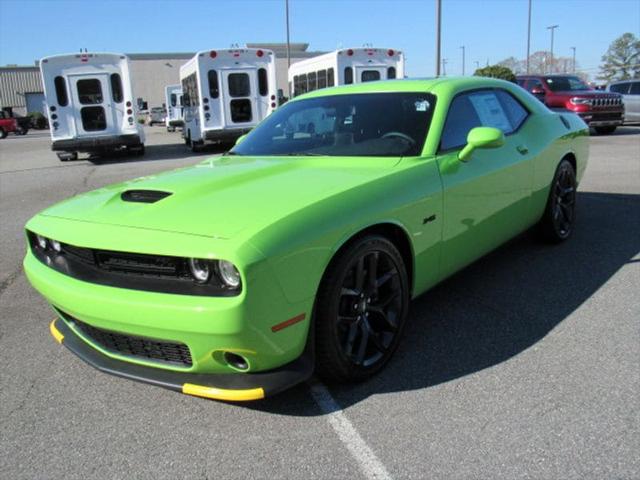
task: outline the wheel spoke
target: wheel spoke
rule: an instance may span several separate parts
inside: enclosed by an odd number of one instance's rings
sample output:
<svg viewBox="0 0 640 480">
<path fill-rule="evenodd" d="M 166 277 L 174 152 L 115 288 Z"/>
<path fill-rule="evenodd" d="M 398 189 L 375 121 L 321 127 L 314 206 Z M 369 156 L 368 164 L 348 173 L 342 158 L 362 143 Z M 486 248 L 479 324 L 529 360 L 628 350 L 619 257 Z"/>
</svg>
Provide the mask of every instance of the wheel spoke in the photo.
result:
<svg viewBox="0 0 640 480">
<path fill-rule="evenodd" d="M 384 274 L 376 280 L 376 288 L 379 288 L 385 284 L 385 283 L 396 275 L 397 275 L 397 271 L 395 270 L 390 270 L 390 271 Z"/>
<path fill-rule="evenodd" d="M 368 282 L 367 280 L 368 287 L 373 291 L 369 293 L 376 294 L 377 292 L 377 283 L 376 278 L 378 267 L 378 262 L 379 252 L 374 252 L 369 256 L 369 260 L 367 268 L 368 272 Z"/>
<path fill-rule="evenodd" d="M 369 329 L 365 322 L 361 322 L 360 325 L 361 336 L 360 337 L 360 342 L 357 354 L 355 360 L 356 364 L 361 365 L 364 361 L 365 356 L 369 338 Z"/>
<path fill-rule="evenodd" d="M 353 351 L 354 343 L 355 338 L 358 330 L 358 323 L 352 323 L 350 327 L 345 345 L 344 351 L 347 356 L 351 356 Z"/>
<path fill-rule="evenodd" d="M 341 295 L 344 296 L 344 295 L 353 296 L 357 296 L 360 294 L 355 290 L 350 288 L 342 287 L 341 291 Z"/>
</svg>

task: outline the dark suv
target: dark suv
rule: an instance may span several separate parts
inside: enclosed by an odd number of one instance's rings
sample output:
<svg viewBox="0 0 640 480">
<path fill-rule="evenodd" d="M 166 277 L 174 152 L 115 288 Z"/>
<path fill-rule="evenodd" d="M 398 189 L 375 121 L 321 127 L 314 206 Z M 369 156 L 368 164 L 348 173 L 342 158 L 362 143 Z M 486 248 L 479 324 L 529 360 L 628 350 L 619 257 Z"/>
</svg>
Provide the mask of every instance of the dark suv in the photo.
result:
<svg viewBox="0 0 640 480">
<path fill-rule="evenodd" d="M 578 115 L 591 127 L 601 134 L 608 134 L 614 132 L 617 127 L 623 124 L 624 118 L 624 107 L 621 95 L 610 92 L 603 92 L 592 89 L 583 82 L 579 77 L 570 75 L 525 75 L 517 77 L 518 84 L 538 98 L 550 108 L 556 110 L 568 110 Z"/>
</svg>

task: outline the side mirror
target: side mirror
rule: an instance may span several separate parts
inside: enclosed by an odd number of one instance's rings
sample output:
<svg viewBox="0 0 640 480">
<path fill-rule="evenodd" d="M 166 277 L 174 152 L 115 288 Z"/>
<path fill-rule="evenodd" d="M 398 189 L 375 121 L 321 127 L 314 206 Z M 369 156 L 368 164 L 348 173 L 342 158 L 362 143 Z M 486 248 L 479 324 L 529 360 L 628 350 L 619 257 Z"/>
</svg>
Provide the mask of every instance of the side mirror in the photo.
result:
<svg viewBox="0 0 640 480">
<path fill-rule="evenodd" d="M 245 133 L 237 138 L 234 145 L 237 145 L 241 143 L 248 134 L 249 133 Z"/>
<path fill-rule="evenodd" d="M 505 141 L 503 132 L 497 128 L 489 127 L 475 127 L 469 131 L 467 138 L 467 145 L 459 152 L 458 159 L 461 161 L 469 161 L 474 150 L 480 148 L 497 148 L 504 145 Z"/>
</svg>

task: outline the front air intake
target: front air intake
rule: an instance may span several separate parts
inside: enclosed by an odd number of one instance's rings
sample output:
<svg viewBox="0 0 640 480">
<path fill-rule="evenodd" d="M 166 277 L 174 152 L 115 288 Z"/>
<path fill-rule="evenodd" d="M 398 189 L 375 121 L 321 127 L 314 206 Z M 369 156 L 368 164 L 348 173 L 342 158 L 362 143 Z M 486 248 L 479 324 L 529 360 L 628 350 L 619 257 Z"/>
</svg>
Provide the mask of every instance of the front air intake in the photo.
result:
<svg viewBox="0 0 640 480">
<path fill-rule="evenodd" d="M 127 190 L 121 194 L 121 199 L 128 202 L 149 203 L 154 203 L 162 199 L 171 195 L 172 193 L 163 191 L 149 190 Z"/>
</svg>

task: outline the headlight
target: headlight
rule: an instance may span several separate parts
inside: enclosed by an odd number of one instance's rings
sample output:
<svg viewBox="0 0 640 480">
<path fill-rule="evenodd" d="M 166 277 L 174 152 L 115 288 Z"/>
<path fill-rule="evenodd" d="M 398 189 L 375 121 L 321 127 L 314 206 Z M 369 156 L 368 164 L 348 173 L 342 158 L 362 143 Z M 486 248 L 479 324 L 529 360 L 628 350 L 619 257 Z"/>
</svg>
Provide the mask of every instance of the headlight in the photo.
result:
<svg viewBox="0 0 640 480">
<path fill-rule="evenodd" d="M 208 281 L 210 277 L 210 269 L 208 260 L 194 259 L 189 259 L 189 265 L 191 273 L 195 280 L 199 283 L 204 283 Z"/>
<path fill-rule="evenodd" d="M 592 100 L 587 98 L 573 97 L 570 99 L 570 103 L 574 104 L 575 105 L 592 105 Z"/>
<path fill-rule="evenodd" d="M 54 250 L 59 253 L 61 252 L 61 245 L 58 241 L 51 239 L 53 240 L 50 240 L 51 245 Z"/>
<path fill-rule="evenodd" d="M 36 239 L 39 247 L 44 250 L 45 249 L 47 248 L 47 239 L 44 237 L 40 235 L 36 235 Z"/>
<path fill-rule="evenodd" d="M 232 288 L 237 288 L 240 284 L 240 275 L 236 267 L 230 262 L 224 260 L 218 261 L 218 270 L 221 278 L 226 285 Z"/>
</svg>

